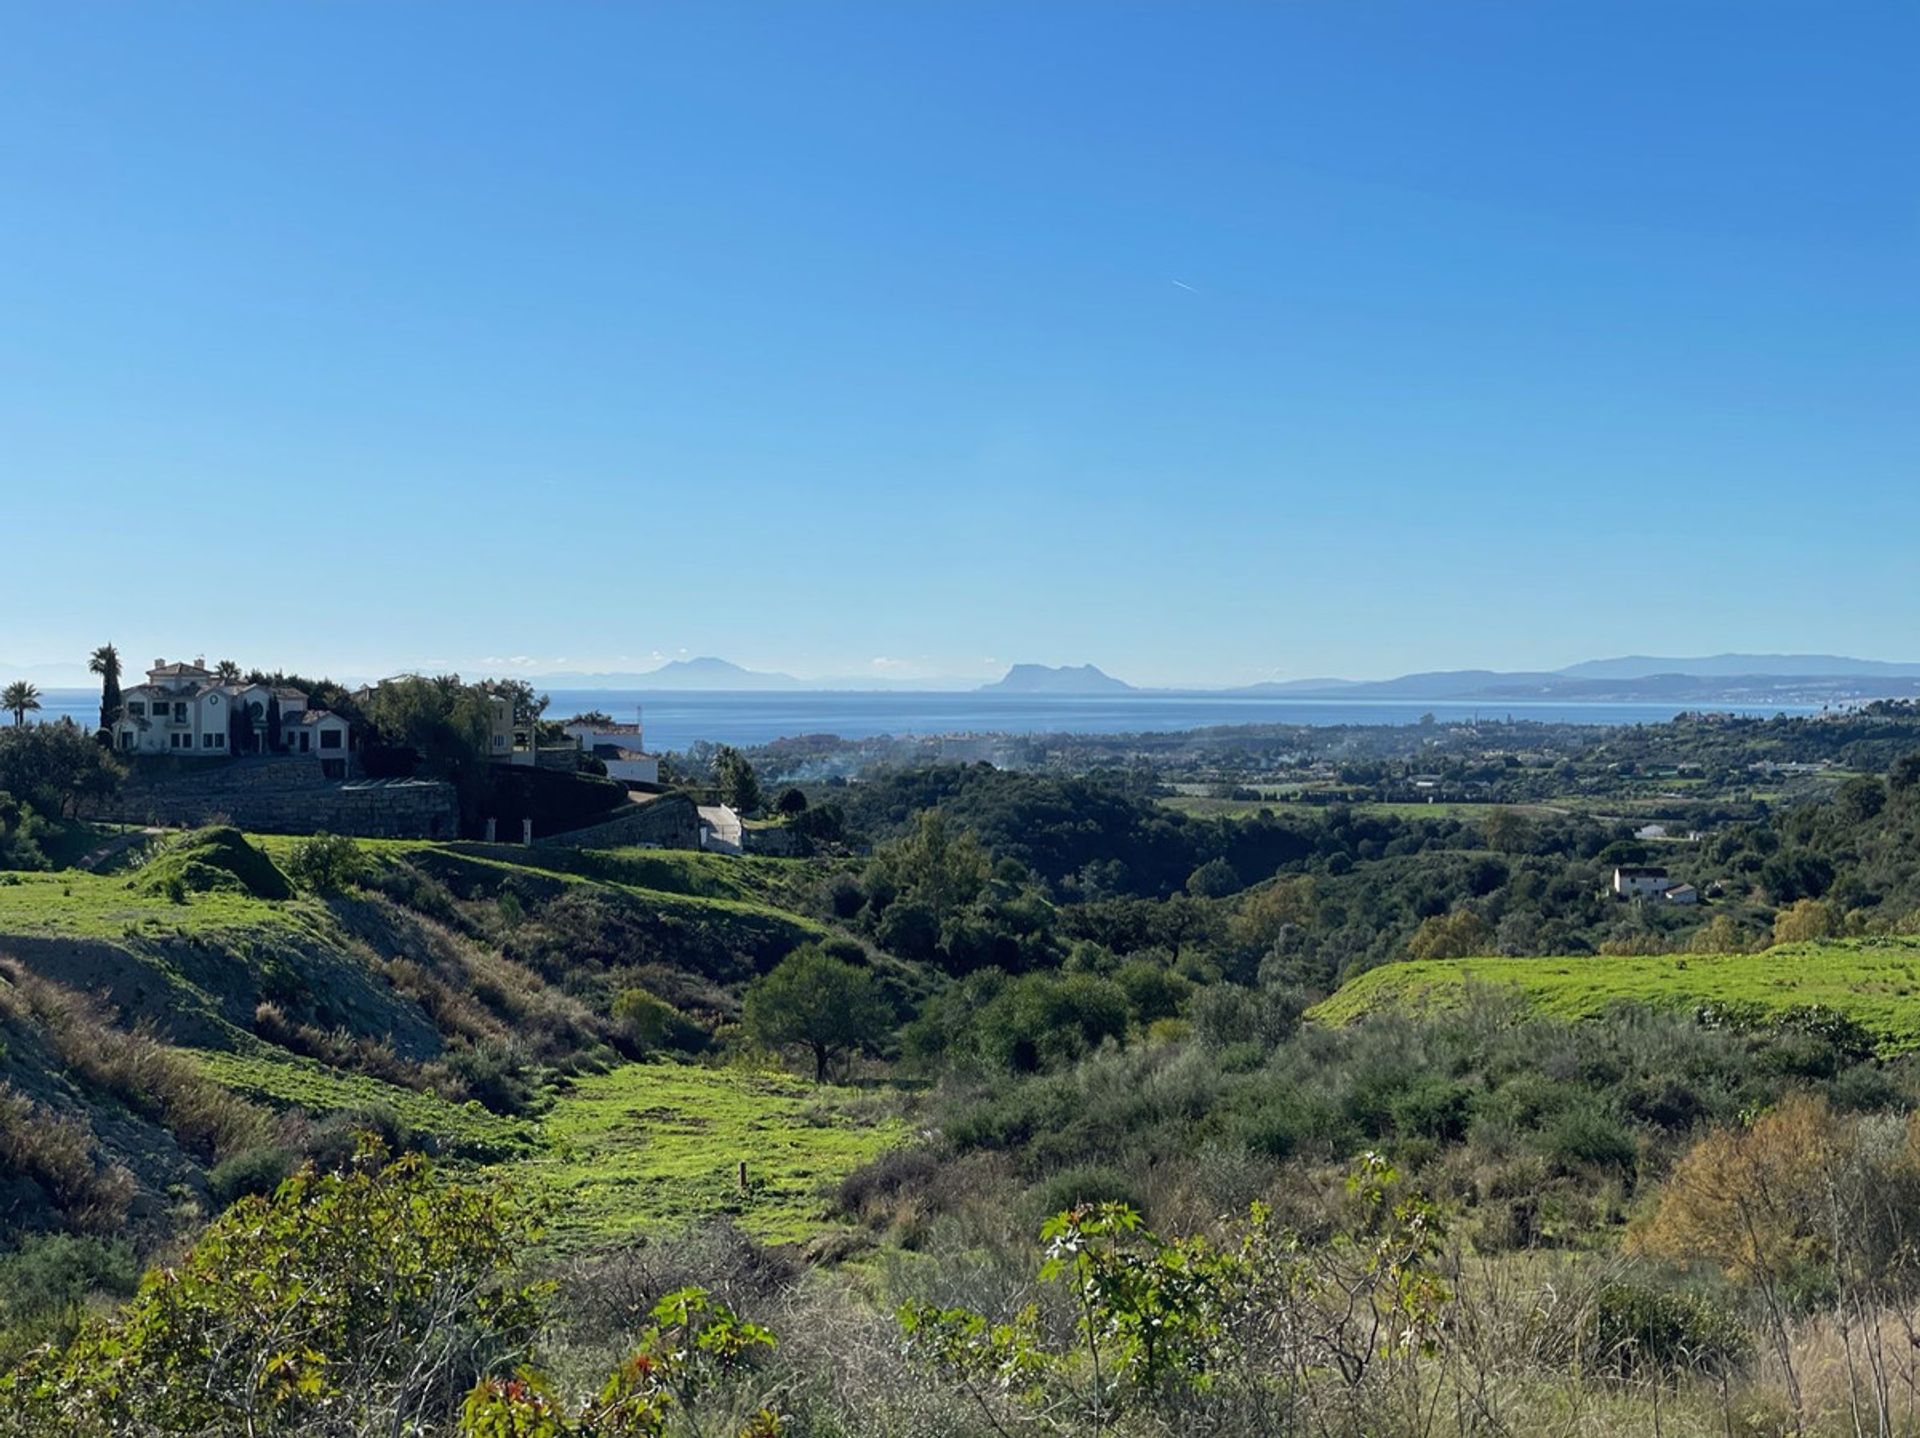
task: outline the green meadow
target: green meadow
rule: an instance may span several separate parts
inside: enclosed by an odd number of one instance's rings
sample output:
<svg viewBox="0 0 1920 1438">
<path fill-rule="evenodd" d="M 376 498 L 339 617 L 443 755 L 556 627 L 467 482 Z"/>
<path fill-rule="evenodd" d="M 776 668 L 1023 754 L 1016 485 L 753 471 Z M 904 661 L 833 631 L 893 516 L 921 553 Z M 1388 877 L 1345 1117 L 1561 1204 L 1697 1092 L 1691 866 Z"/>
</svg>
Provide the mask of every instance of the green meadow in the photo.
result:
<svg viewBox="0 0 1920 1438">
<path fill-rule="evenodd" d="M 1920 1050 L 1920 939 L 1885 937 L 1777 946 L 1760 952 L 1716 955 L 1601 956 L 1408 961 L 1386 965 L 1358 976 L 1309 1012 L 1312 1018 L 1337 1025 L 1380 1011 L 1418 1011 L 1460 1004 L 1473 984 L 1518 993 L 1541 1012 L 1564 1018 L 1587 1018 L 1623 1001 L 1664 1008 L 1686 1008 L 1709 1003 L 1733 1003 L 1777 1010 L 1817 1005 L 1842 1013 L 1876 1036 L 1884 1053 Z"/>
<path fill-rule="evenodd" d="M 574 1080 L 538 1125 L 538 1148 L 502 1170 L 526 1193 L 550 1206 L 550 1241 L 564 1249 L 726 1215 L 764 1241 L 801 1241 L 826 1224 L 824 1192 L 846 1175 L 907 1136 L 906 1125 L 890 1113 L 887 1098 L 847 1087 L 819 1087 L 784 1073 L 645 1062 Z M 745 1162 L 748 1181 L 740 1184 L 739 1165 Z"/>
</svg>

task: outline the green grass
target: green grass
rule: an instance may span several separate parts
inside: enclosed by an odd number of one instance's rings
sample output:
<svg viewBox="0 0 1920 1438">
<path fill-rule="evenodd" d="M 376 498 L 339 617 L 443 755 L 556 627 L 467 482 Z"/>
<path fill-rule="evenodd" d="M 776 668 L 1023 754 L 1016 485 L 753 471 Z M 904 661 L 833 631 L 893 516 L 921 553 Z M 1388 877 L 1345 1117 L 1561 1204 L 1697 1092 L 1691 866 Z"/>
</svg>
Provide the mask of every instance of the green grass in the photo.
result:
<svg viewBox="0 0 1920 1438">
<path fill-rule="evenodd" d="M 1517 991 L 1541 1012 L 1565 1018 L 1589 1017 L 1622 1000 L 1661 1008 L 1686 1008 L 1706 1002 L 1749 1003 L 1773 1010 L 1816 1004 L 1846 1014 L 1874 1034 L 1887 1054 L 1920 1049 L 1920 939 L 1878 938 L 1781 946 L 1753 954 L 1547 958 L 1489 958 L 1400 962 L 1372 970 L 1354 979 L 1309 1012 L 1314 1019 L 1339 1024 L 1379 1011 L 1418 1011 L 1459 1004 L 1470 982 Z"/>
<path fill-rule="evenodd" d="M 1525 803 L 1505 804 L 1489 802 L 1443 801 L 1408 801 L 1404 802 L 1358 802 L 1349 806 L 1353 813 L 1408 818 L 1441 818 L 1464 819 L 1482 818 L 1494 809 L 1509 808 L 1533 818 L 1552 812 L 1545 806 Z"/>
<path fill-rule="evenodd" d="M 653 892 L 789 908 L 802 901 L 834 866 L 831 861 L 709 854 L 695 851 L 627 847 L 603 850 L 584 850 L 555 846 L 532 849 L 462 843 L 453 849 L 528 869 L 569 874 Z"/>
<path fill-rule="evenodd" d="M 767 1241 L 800 1241 L 824 1225 L 823 1190 L 906 1136 L 903 1122 L 861 1113 L 868 1102 L 859 1090 L 817 1087 L 784 1074 L 661 1064 L 633 1064 L 576 1081 L 540 1123 L 541 1149 L 504 1170 L 532 1196 L 552 1202 L 551 1240 L 561 1249 L 614 1240 L 647 1230 L 681 1226 L 717 1214 L 732 1215 L 746 1230 Z M 740 1190 L 736 1165 L 746 1161 L 748 1188 Z"/>
<path fill-rule="evenodd" d="M 262 900 L 243 893 L 207 892 L 190 894 L 186 904 L 175 904 L 163 896 L 138 892 L 127 874 L 98 875 L 69 870 L 50 873 L 20 872 L 0 878 L 0 933 L 105 938 L 123 937 L 129 930 L 201 933 L 230 929 L 297 926 L 301 906 Z"/>
<path fill-rule="evenodd" d="M 300 1107 L 316 1118 L 349 1109 L 380 1105 L 392 1110 L 408 1127 L 432 1135 L 456 1155 L 502 1158 L 532 1148 L 536 1132 L 531 1122 L 497 1116 L 476 1103 L 454 1104 L 433 1095 L 394 1085 L 366 1075 L 346 1073 L 263 1044 L 248 1053 L 181 1049 L 209 1077 L 228 1088 L 281 1109 Z"/>
</svg>

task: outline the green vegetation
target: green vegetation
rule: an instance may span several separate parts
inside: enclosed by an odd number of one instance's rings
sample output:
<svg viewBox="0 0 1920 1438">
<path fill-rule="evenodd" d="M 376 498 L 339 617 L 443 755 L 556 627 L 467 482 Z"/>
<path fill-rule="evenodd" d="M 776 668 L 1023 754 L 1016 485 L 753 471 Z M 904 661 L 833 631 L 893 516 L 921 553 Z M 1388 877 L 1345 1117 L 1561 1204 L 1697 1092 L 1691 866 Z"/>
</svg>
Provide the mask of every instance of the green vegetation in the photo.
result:
<svg viewBox="0 0 1920 1438">
<path fill-rule="evenodd" d="M 1461 1003 L 1470 984 L 1518 992 L 1537 1010 L 1563 1018 L 1589 1018 L 1621 1003 L 1691 1012 L 1697 1009 L 1775 1015 L 1816 1008 L 1840 1015 L 1870 1032 L 1883 1053 L 1920 1049 L 1920 939 L 1884 937 L 1831 943 L 1788 944 L 1753 953 L 1585 957 L 1557 959 L 1477 958 L 1401 962 L 1364 973 L 1308 1012 L 1313 1019 L 1346 1024 L 1365 1014 L 1393 1010 L 1408 1012 Z"/>
<path fill-rule="evenodd" d="M 170 1375 L 197 1374 L 261 1432 L 346 1430 L 412 1402 L 421 1435 L 820 1434 L 1319 1433 L 1341 1438 L 1540 1431 L 1686 1434 L 1844 1432 L 1920 1380 L 1900 1319 L 1920 1297 L 1910 1238 L 1920 1207 L 1920 724 L 1890 711 L 1810 725 L 1686 724 L 1509 745 L 1518 725 L 1315 741 L 1282 763 L 1267 735 L 1138 738 L 1171 760 L 1059 769 L 1079 741 L 1033 740 L 1034 772 L 955 764 L 875 769 L 855 784 L 794 780 L 776 752 L 694 756 L 709 772 L 749 770 L 795 826 L 830 814 L 836 858 L 773 859 L 200 832 L 157 840 L 127 874 L 47 870 L 81 842 L 59 799 L 0 806 L 0 949 L 19 950 L 0 987 L 0 1173 L 15 1224 L 0 1243 L 0 1351 L 34 1375 L 33 1403 L 139 1383 L 201 1431 L 225 1432 Z M 475 1264 L 449 1268 L 484 1304 L 434 1289 L 444 1328 L 352 1298 L 438 1377 L 418 1391 L 325 1314 L 312 1347 L 261 1349 L 267 1383 L 236 1399 L 221 1342 L 277 1318 L 278 1269 L 325 1278 L 316 1217 L 366 1214 L 407 1266 L 441 1244 L 437 1194 L 474 1233 Z M 1615 899 L 1613 867 L 1655 861 L 1698 888 L 1698 905 Z M 134 1262 L 194 1251 L 127 1305 L 120 1233 Z M 439 1166 L 354 1157 L 356 1129 Z M 1793 803 L 1760 808 L 1748 763 L 1795 765 L 1766 783 Z M 1701 830 L 1639 836 L 1635 805 Z M 525 1299 L 531 1327 L 491 1324 Z M 33 1228 L 80 1245 L 41 1252 Z"/>
<path fill-rule="evenodd" d="M 244 1051 L 182 1050 L 203 1073 L 226 1088 L 279 1109 L 299 1109 L 316 1118 L 335 1114 L 366 1115 L 389 1112 L 399 1123 L 440 1150 L 464 1158 L 495 1159 L 526 1152 L 535 1140 L 535 1129 L 527 1121 L 493 1114 L 477 1102 L 454 1103 L 429 1092 L 419 1092 L 360 1073 L 342 1072 L 317 1061 L 261 1043 Z"/>
<path fill-rule="evenodd" d="M 231 827 L 212 827 L 192 832 L 151 851 L 132 886 L 138 894 L 164 897 L 176 904 L 187 904 L 189 895 L 213 893 L 242 894 L 261 900 L 284 900 L 292 896 L 292 886 L 274 862 Z"/>
<path fill-rule="evenodd" d="M 552 1205 L 552 1241 L 572 1249 L 725 1214 L 769 1242 L 804 1239 L 826 1220 L 828 1189 L 905 1137 L 905 1127 L 859 1090 L 815 1086 L 783 1073 L 648 1063 L 574 1079 L 539 1125 L 541 1149 L 512 1163 L 506 1172 L 529 1193 Z M 740 1186 L 740 1164 L 746 1164 L 746 1187 Z"/>
</svg>

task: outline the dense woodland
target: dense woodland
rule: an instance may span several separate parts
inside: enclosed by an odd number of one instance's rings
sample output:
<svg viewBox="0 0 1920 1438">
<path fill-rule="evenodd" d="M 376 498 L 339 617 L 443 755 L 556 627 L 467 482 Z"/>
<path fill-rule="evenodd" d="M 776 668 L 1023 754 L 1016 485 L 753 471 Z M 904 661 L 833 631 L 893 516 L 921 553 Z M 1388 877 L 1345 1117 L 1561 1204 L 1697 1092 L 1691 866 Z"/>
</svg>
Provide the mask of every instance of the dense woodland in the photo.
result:
<svg viewBox="0 0 1920 1438">
<path fill-rule="evenodd" d="M 1920 933 L 1920 713 L 1889 705 L 1859 715 L 1572 732 L 1508 725 L 1026 742 L 1018 762 L 942 762 L 825 741 L 675 755 L 670 768 L 795 833 L 806 858 L 684 861 L 656 853 L 258 840 L 218 828 L 135 844 L 106 878 L 70 868 L 101 837 L 70 817 L 115 772 L 84 733 L 52 724 L 0 730 L 0 884 L 59 903 L 155 904 L 178 922 L 101 931 L 89 969 L 23 938 L 0 974 L 0 1158 L 7 1251 L 0 1259 L 0 1433 L 1344 1434 L 1913 1432 L 1919 1399 L 1917 1042 L 1826 1007 L 1634 1004 L 1559 1018 L 1509 992 L 1468 987 L 1460 1004 L 1325 1022 L 1314 1007 L 1356 976 L 1407 959 L 1580 957 L 1778 955 L 1783 985 L 1827 943 L 1851 953 Z M 516 1138 L 589 1076 L 644 1063 L 745 1073 L 772 1061 L 902 1127 L 881 1155 L 817 1185 L 818 1238 L 766 1246 L 725 1215 L 585 1248 L 543 1242 L 552 1197 L 505 1181 Z M 389 1105 L 278 1101 L 216 1081 L 207 1049 L 368 1080 L 473 1122 L 440 1130 Z M 1613 867 L 1653 862 L 1699 889 L 1696 907 L 1616 899 Z M 1401 803 L 1417 781 L 1473 800 Z"/>
</svg>

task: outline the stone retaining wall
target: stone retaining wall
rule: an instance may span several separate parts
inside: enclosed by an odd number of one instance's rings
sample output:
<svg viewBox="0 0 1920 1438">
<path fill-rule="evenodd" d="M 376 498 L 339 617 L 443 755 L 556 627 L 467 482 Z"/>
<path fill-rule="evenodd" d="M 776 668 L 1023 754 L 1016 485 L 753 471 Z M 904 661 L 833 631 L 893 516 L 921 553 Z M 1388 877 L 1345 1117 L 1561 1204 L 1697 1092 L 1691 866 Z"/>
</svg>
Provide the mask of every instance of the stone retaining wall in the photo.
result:
<svg viewBox="0 0 1920 1438">
<path fill-rule="evenodd" d="M 93 817 L 127 823 L 197 826 L 220 818 L 252 832 L 302 834 L 321 831 L 358 837 L 456 838 L 459 831 L 458 799 L 453 785 L 442 781 L 410 779 L 327 781 L 319 777 L 314 763 L 271 761 L 233 766 L 204 777 L 184 776 L 149 785 L 130 781 L 118 795 L 93 808 Z"/>
<path fill-rule="evenodd" d="M 612 848 L 649 843 L 668 848 L 699 848 L 699 825 L 696 807 L 686 794 L 673 793 L 630 804 L 628 811 L 613 819 L 579 829 L 535 837 L 533 844 L 590 848 Z M 517 837 L 502 834 L 501 839 Z"/>
</svg>

